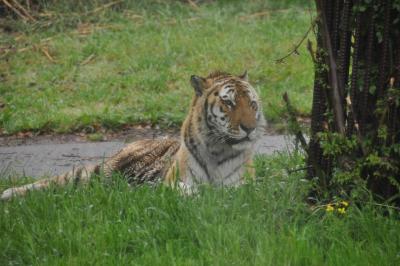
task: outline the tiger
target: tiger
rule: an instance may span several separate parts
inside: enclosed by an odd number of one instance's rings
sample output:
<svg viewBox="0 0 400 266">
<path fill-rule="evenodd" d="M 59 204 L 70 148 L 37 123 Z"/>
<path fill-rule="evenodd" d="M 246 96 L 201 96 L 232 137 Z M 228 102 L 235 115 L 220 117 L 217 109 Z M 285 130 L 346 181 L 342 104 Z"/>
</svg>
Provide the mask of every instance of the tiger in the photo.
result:
<svg viewBox="0 0 400 266">
<path fill-rule="evenodd" d="M 2 193 L 1 199 L 6 200 L 18 195 L 21 196 L 30 191 L 44 189 L 54 185 L 62 186 L 71 183 L 76 185 L 88 183 L 93 176 L 111 177 L 115 173 L 120 173 L 130 185 L 153 184 L 164 184 L 190 194 L 201 184 L 208 184 L 214 186 L 237 186 L 244 183 L 246 176 L 254 178 L 255 174 L 253 160 L 255 144 L 263 134 L 266 124 L 262 109 L 261 101 L 255 88 L 249 83 L 247 71 L 240 75 L 234 75 L 220 71 L 215 71 L 204 77 L 194 75 L 190 76 L 190 83 L 194 91 L 188 113 L 182 125 L 180 133 L 180 140 L 172 138 L 150 139 L 139 140 L 128 145 L 111 157 L 95 165 L 80 167 L 58 176 L 41 179 L 33 183 L 17 187 L 9 188 Z"/>
</svg>

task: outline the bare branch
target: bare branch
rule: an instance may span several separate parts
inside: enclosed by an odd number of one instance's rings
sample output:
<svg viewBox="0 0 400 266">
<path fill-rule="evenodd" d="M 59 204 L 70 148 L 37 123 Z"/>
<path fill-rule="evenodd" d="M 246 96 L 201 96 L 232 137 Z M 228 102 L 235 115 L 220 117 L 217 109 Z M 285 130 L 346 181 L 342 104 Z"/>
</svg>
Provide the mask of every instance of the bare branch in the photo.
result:
<svg viewBox="0 0 400 266">
<path fill-rule="evenodd" d="M 323 45 L 328 55 L 326 58 L 326 62 L 329 66 L 329 77 L 331 88 L 332 86 L 333 105 L 335 120 L 335 124 L 339 133 L 343 135 L 345 134 L 345 128 L 344 111 L 342 98 L 340 93 L 342 90 L 341 85 L 338 79 L 338 73 L 336 61 L 333 53 L 330 36 L 325 16 L 322 5 L 322 0 L 316 0 L 318 15 L 319 19 L 316 21 L 318 21 L 322 36 Z"/>
<path fill-rule="evenodd" d="M 278 63 L 281 63 L 287 58 L 294 54 L 298 55 L 299 54 L 298 49 L 305 40 L 310 32 L 314 27 L 316 22 L 316 20 L 314 20 L 306 32 L 301 39 L 288 54 L 280 58 L 275 60 L 277 64 Z"/>
<path fill-rule="evenodd" d="M 22 13 L 32 21 L 36 21 L 36 19 L 31 15 L 30 14 L 18 1 L 14 0 L 11 1 L 15 4 L 13 5 L 17 6 L 20 9 Z"/>
<path fill-rule="evenodd" d="M 16 8 L 12 5 L 6 0 L 2 0 L 4 4 L 8 7 L 13 11 L 25 21 L 26 21 L 29 19 L 24 15 Z"/>
<path fill-rule="evenodd" d="M 283 95 L 283 100 L 285 101 L 289 116 L 290 121 L 294 127 L 294 129 L 293 130 L 297 141 L 299 141 L 304 151 L 308 152 L 308 145 L 306 140 L 301 130 L 299 123 L 298 123 L 296 118 L 296 114 L 293 107 L 290 102 L 287 92 L 286 91 Z"/>
</svg>

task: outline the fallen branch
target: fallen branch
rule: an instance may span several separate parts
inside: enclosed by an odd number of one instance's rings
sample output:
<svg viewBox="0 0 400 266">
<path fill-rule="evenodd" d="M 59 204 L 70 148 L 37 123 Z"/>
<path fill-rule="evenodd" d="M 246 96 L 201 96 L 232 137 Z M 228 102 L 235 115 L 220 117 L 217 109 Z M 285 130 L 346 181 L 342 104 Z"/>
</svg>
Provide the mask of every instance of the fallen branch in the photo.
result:
<svg viewBox="0 0 400 266">
<path fill-rule="evenodd" d="M 246 20 L 259 17 L 268 16 L 270 15 L 271 11 L 261 11 L 263 12 L 259 12 L 248 15 L 241 16 L 238 18 L 242 21 L 246 21 Z"/>
<path fill-rule="evenodd" d="M 6 0 L 2 0 L 4 4 L 8 7 L 13 11 L 25 21 L 30 20 L 25 16 L 16 8 L 12 5 Z"/>
<path fill-rule="evenodd" d="M 199 7 L 195 2 L 191 0 L 187 0 L 188 3 L 193 9 L 198 10 L 199 8 Z"/>
<path fill-rule="evenodd" d="M 18 1 L 14 0 L 11 1 L 15 4 L 13 5 L 17 6 L 25 15 L 25 16 L 29 18 L 30 20 L 35 21 L 37 20 L 31 15 L 30 14 Z"/>
<path fill-rule="evenodd" d="M 142 15 L 140 15 L 136 13 L 129 10 L 124 10 L 126 11 L 123 11 L 124 16 L 130 19 L 137 20 L 139 19 L 140 20 L 144 19 L 144 16 Z"/>
<path fill-rule="evenodd" d="M 93 33 L 94 31 L 99 30 L 109 29 L 120 30 L 122 26 L 113 24 L 109 25 L 94 25 L 87 23 L 82 23 L 84 24 L 80 24 L 76 27 L 78 28 L 70 33 L 74 34 L 83 35 L 88 35 Z"/>
<path fill-rule="evenodd" d="M 116 0 L 118 1 L 111 2 L 96 8 L 93 10 L 86 12 L 85 15 L 93 14 L 106 9 L 111 7 L 124 1 L 120 0 Z"/>
<path fill-rule="evenodd" d="M 85 65 L 89 63 L 95 58 L 95 54 L 92 54 L 88 56 L 85 60 L 80 63 L 81 66 Z"/>
<path fill-rule="evenodd" d="M 38 46 L 42 46 L 47 42 L 53 39 L 55 37 L 50 37 L 40 40 L 39 44 L 33 44 L 30 46 L 18 49 L 12 49 L 15 50 L 17 52 L 23 52 L 27 51 L 31 49 L 37 48 Z"/>
<path fill-rule="evenodd" d="M 49 60 L 50 61 L 53 63 L 54 63 L 56 62 L 52 56 L 50 54 L 47 47 L 41 47 L 40 49 L 43 53 Z"/>
</svg>

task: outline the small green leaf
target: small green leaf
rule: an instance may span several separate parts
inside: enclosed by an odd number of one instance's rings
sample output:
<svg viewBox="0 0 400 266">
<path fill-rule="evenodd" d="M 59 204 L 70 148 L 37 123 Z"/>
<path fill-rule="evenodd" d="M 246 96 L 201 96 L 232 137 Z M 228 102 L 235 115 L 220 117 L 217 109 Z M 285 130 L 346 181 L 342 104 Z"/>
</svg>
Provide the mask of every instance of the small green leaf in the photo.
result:
<svg viewBox="0 0 400 266">
<path fill-rule="evenodd" d="M 369 88 L 369 92 L 370 94 L 374 94 L 376 91 L 376 86 L 375 85 L 371 85 Z"/>
</svg>

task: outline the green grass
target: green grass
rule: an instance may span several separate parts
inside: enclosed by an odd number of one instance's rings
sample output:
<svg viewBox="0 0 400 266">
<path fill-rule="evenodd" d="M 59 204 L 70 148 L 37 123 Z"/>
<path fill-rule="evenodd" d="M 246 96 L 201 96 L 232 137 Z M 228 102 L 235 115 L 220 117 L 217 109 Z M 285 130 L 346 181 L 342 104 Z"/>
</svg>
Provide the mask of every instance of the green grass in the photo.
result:
<svg viewBox="0 0 400 266">
<path fill-rule="evenodd" d="M 0 111 L 0 131 L 9 134 L 27 130 L 65 132 L 102 127 L 114 129 L 126 124 L 149 123 L 168 127 L 180 125 L 186 113 L 193 93 L 188 81 L 191 74 L 207 75 L 210 71 L 220 69 L 239 74 L 248 68 L 251 81 L 260 93 L 267 119 L 274 123 L 280 122 L 285 113 L 284 105 L 281 99 L 282 93 L 287 91 L 300 115 L 308 115 L 310 111 L 313 73 L 311 60 L 304 46 L 299 49 L 300 55 L 290 57 L 282 64 L 276 64 L 275 60 L 284 55 L 299 41 L 310 25 L 311 15 L 307 9 L 309 4 L 290 1 L 251 1 L 244 5 L 242 1 L 217 1 L 199 5 L 199 9 L 194 9 L 187 4 L 162 4 L 158 1 L 151 1 L 148 5 L 139 1 L 136 6 L 127 2 L 126 8 L 85 16 L 58 13 L 56 5 L 51 11 L 58 20 L 53 19 L 50 27 L 31 26 L 11 23 L 19 32 L 11 34 L 0 31 L 0 47 L 11 45 L 17 49 L 27 48 L 28 50 L 0 55 L 2 62 L 0 66 L 0 99 L 5 105 Z M 79 21 L 89 24 L 90 34 L 80 34 Z M 268 15 L 252 17 L 248 15 L 269 10 Z M 47 50 L 54 62 L 44 55 L 43 49 Z"/>
<path fill-rule="evenodd" d="M 55 189 L 51 191 L 32 193 L 25 198 L 18 198 L 8 202 L 0 202 L 0 265 L 308 265 L 400 265 L 400 224 L 398 214 L 386 212 L 367 204 L 359 208 L 351 203 L 344 215 L 326 212 L 323 207 L 312 209 L 303 202 L 309 184 L 301 180 L 302 172 L 287 174 L 284 168 L 294 168 L 303 163 L 300 155 L 289 159 L 285 154 L 272 157 L 263 157 L 256 160 L 257 170 L 260 177 L 257 183 L 245 185 L 235 189 L 202 188 L 197 195 L 189 197 L 182 196 L 176 191 L 163 187 L 152 188 L 144 186 L 133 190 L 118 178 L 111 184 L 105 185 L 96 180 L 88 187 Z M 11 185 L 3 180 L 2 186 Z"/>
</svg>

